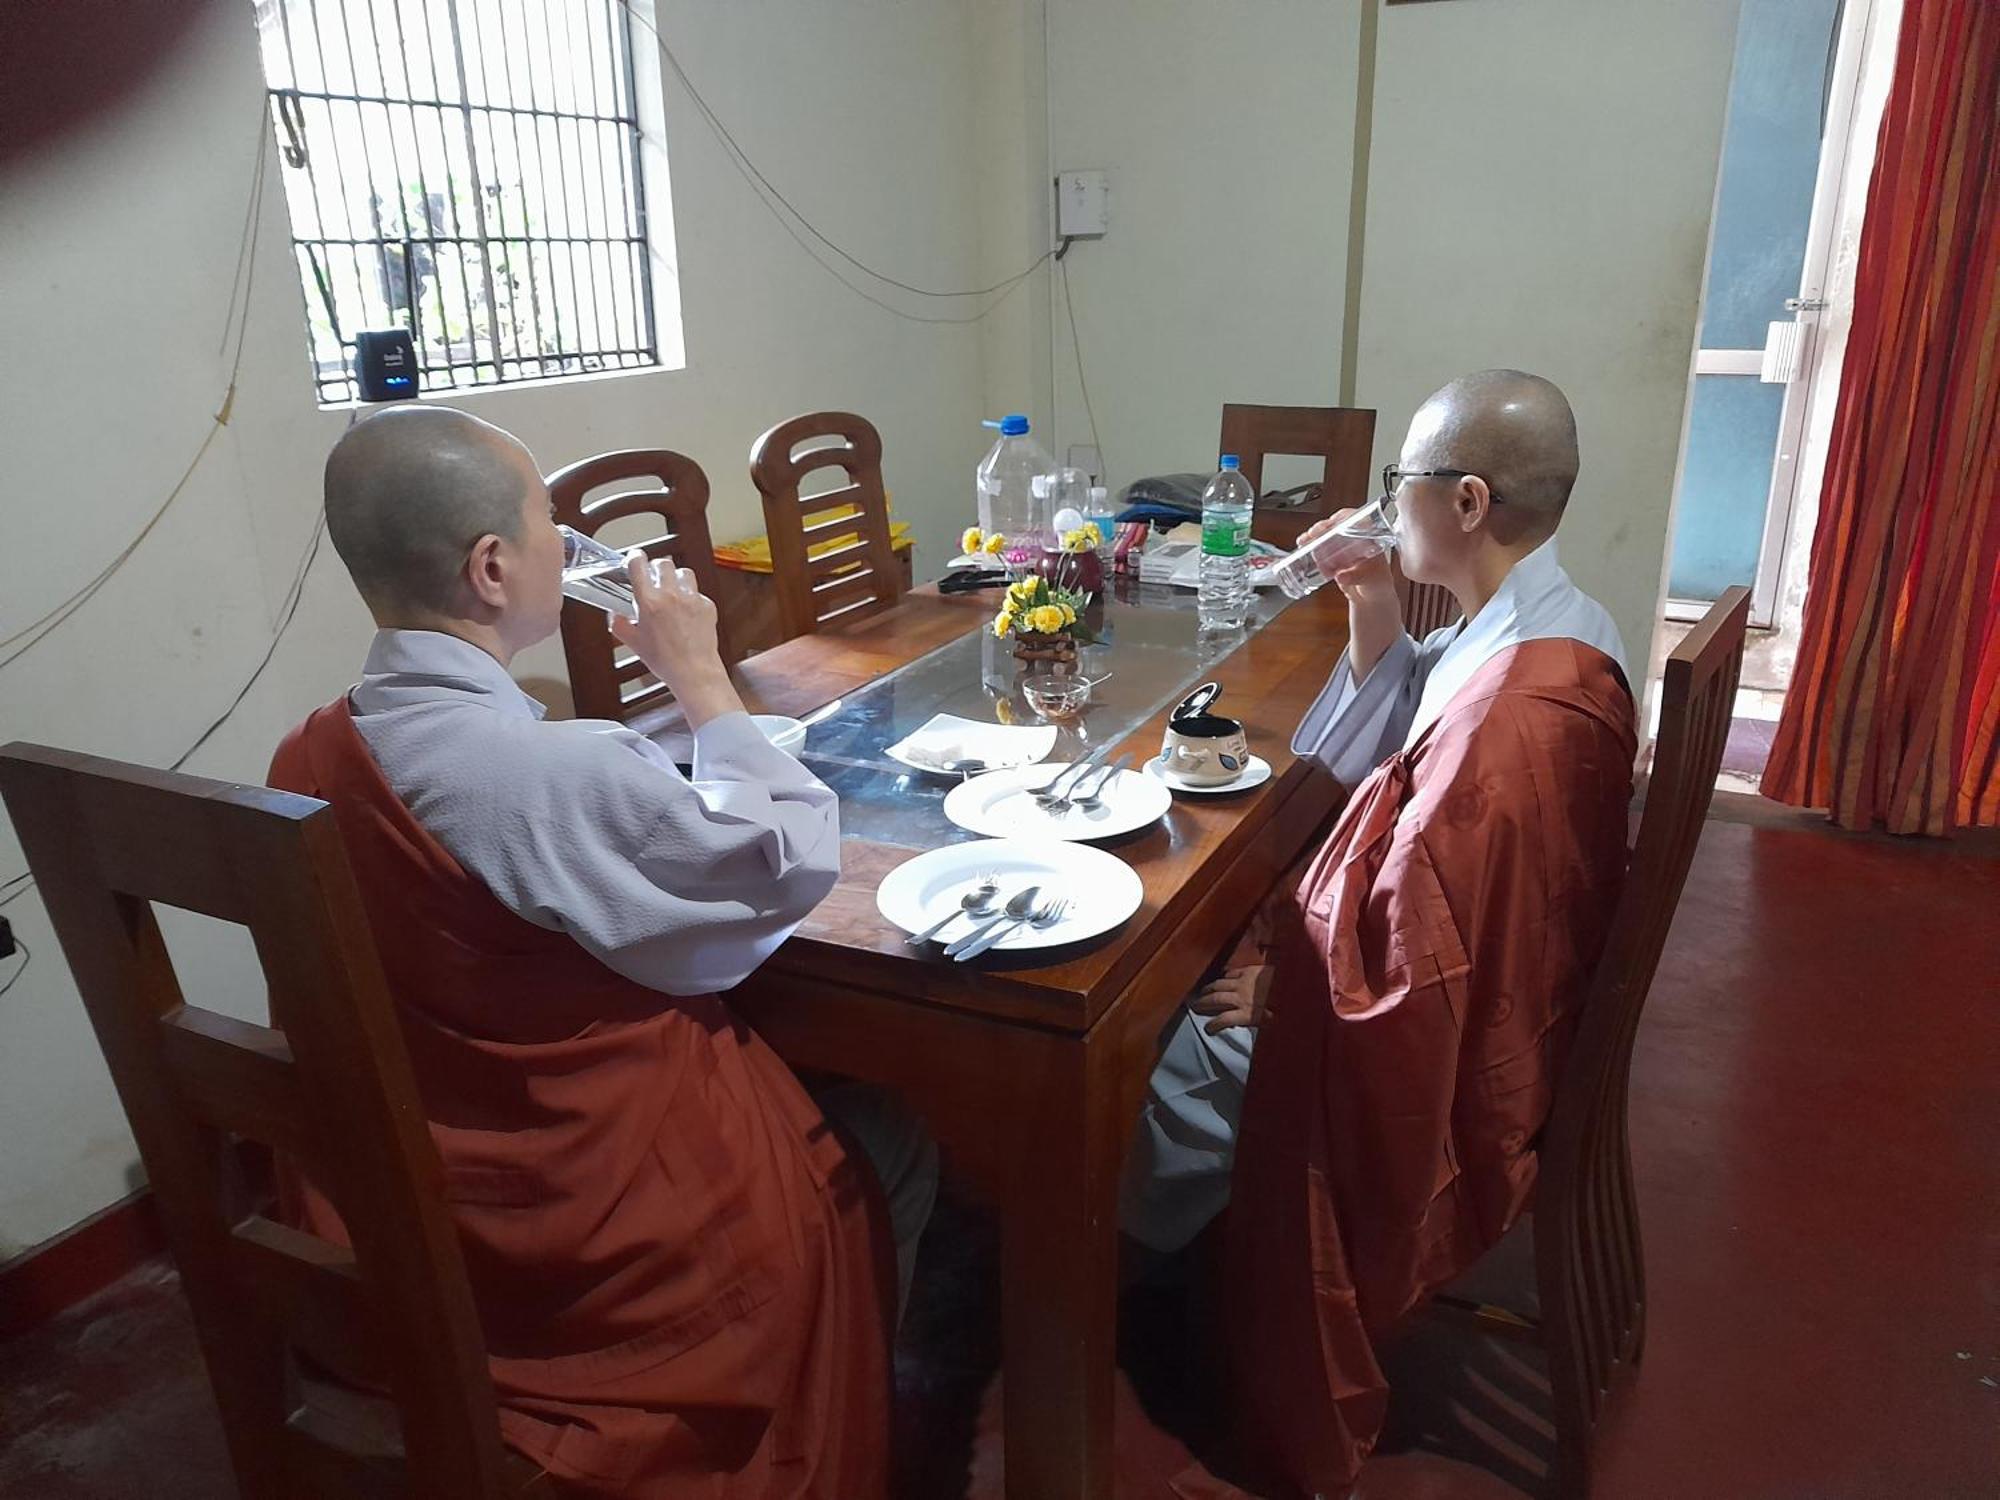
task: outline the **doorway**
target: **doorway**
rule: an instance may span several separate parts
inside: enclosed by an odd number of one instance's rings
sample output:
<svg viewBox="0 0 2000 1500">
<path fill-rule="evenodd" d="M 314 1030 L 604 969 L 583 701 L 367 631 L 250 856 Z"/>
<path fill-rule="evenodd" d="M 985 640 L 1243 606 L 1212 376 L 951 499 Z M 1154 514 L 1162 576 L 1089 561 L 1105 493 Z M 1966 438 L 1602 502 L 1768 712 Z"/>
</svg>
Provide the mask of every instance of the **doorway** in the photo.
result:
<svg viewBox="0 0 2000 1500">
<path fill-rule="evenodd" d="M 1890 80 L 1901 0 L 1743 0 L 1670 536 L 1666 598 L 1655 642 L 1654 678 L 1665 656 L 1724 589 L 1750 586 L 1752 630 L 1723 779 L 1755 789 L 1796 656 L 1817 500 L 1851 309 L 1855 258 L 1882 107 Z"/>
</svg>

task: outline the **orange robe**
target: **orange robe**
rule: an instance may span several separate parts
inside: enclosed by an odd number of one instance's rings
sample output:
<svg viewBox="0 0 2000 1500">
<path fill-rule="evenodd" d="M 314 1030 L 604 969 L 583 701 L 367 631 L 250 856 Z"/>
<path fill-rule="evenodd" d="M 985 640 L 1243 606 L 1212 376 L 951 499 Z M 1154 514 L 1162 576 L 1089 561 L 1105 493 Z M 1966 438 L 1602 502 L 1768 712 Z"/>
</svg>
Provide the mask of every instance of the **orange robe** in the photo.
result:
<svg viewBox="0 0 2000 1500">
<path fill-rule="evenodd" d="M 564 934 L 537 927 L 508 910 L 424 831 L 385 782 L 342 700 L 318 711 L 284 741 L 271 768 L 271 784 L 331 801 L 366 904 L 430 1123 L 488 1347 L 504 1440 L 568 1482 L 564 1492 L 629 1500 L 872 1500 L 886 1489 L 890 1390 L 888 1319 L 894 1295 L 885 1231 L 869 1219 L 880 1198 L 866 1167 L 849 1156 L 792 1074 L 718 997 L 668 997 L 614 974 Z M 316 1232 L 345 1239 L 330 1205 L 307 1189 L 299 1215 Z"/>
<path fill-rule="evenodd" d="M 1623 881 L 1635 737 L 1633 705 L 1619 668 L 1600 651 L 1571 639 L 1537 639 L 1502 650 L 1476 672 L 1433 725 L 1364 780 L 1307 873 L 1278 944 L 1276 988 L 1249 1075 L 1227 1219 L 1230 1370 L 1240 1456 L 1260 1495 L 1344 1495 L 1381 1429 L 1388 1393 L 1370 1341 L 1495 1244 L 1529 1202 L 1536 1176 L 1536 1138 L 1552 1104 L 1552 1086 Z"/>
</svg>

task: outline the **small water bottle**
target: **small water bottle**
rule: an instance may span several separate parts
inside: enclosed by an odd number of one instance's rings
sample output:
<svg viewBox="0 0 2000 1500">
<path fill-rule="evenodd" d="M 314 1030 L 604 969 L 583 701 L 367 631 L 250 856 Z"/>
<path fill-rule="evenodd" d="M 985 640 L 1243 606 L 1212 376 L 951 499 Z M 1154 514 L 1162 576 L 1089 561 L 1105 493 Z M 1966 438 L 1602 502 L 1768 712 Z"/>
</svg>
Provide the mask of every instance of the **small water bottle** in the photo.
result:
<svg viewBox="0 0 2000 1500">
<path fill-rule="evenodd" d="M 1102 485 L 1089 486 L 1084 514 L 1087 522 L 1097 526 L 1101 543 L 1098 549 L 1101 561 L 1108 567 L 1112 560 L 1115 546 L 1116 510 L 1110 502 L 1108 488 Z"/>
<path fill-rule="evenodd" d="M 1222 455 L 1218 473 L 1205 489 L 1202 498 L 1202 539 L 1199 575 L 1198 614 L 1203 630 L 1234 628 L 1245 623 L 1250 607 L 1249 555 L 1255 494 L 1248 480 L 1241 473 L 1236 455 Z"/>
</svg>

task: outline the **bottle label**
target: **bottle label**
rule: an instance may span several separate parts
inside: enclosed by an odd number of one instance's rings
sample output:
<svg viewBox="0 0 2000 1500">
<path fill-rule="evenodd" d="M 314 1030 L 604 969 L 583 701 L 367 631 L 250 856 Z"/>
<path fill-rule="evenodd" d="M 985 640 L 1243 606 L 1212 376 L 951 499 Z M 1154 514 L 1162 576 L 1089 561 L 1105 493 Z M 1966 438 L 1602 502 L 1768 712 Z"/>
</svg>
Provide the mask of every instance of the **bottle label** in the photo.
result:
<svg viewBox="0 0 2000 1500">
<path fill-rule="evenodd" d="M 1204 515 L 1202 525 L 1202 552 L 1207 556 L 1237 557 L 1247 555 L 1250 549 L 1251 520 L 1248 515 L 1240 516 L 1211 512 Z"/>
</svg>

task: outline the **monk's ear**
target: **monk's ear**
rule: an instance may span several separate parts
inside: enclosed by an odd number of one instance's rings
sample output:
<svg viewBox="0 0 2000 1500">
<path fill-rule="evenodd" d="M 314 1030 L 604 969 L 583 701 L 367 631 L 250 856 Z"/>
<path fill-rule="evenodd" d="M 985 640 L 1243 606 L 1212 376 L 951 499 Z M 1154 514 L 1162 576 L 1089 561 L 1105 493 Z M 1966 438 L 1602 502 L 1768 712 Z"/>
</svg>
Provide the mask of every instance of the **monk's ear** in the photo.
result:
<svg viewBox="0 0 2000 1500">
<path fill-rule="evenodd" d="M 469 550 L 464 569 L 467 585 L 475 599 L 491 608 L 500 609 L 507 603 L 506 572 L 501 554 L 502 540 L 498 535 L 489 533 L 478 538 Z"/>
<path fill-rule="evenodd" d="M 1469 534 L 1484 523 L 1490 512 L 1492 503 L 1490 491 L 1485 481 L 1477 475 L 1467 475 L 1459 479 L 1453 498 L 1456 515 L 1462 531 Z"/>
</svg>

